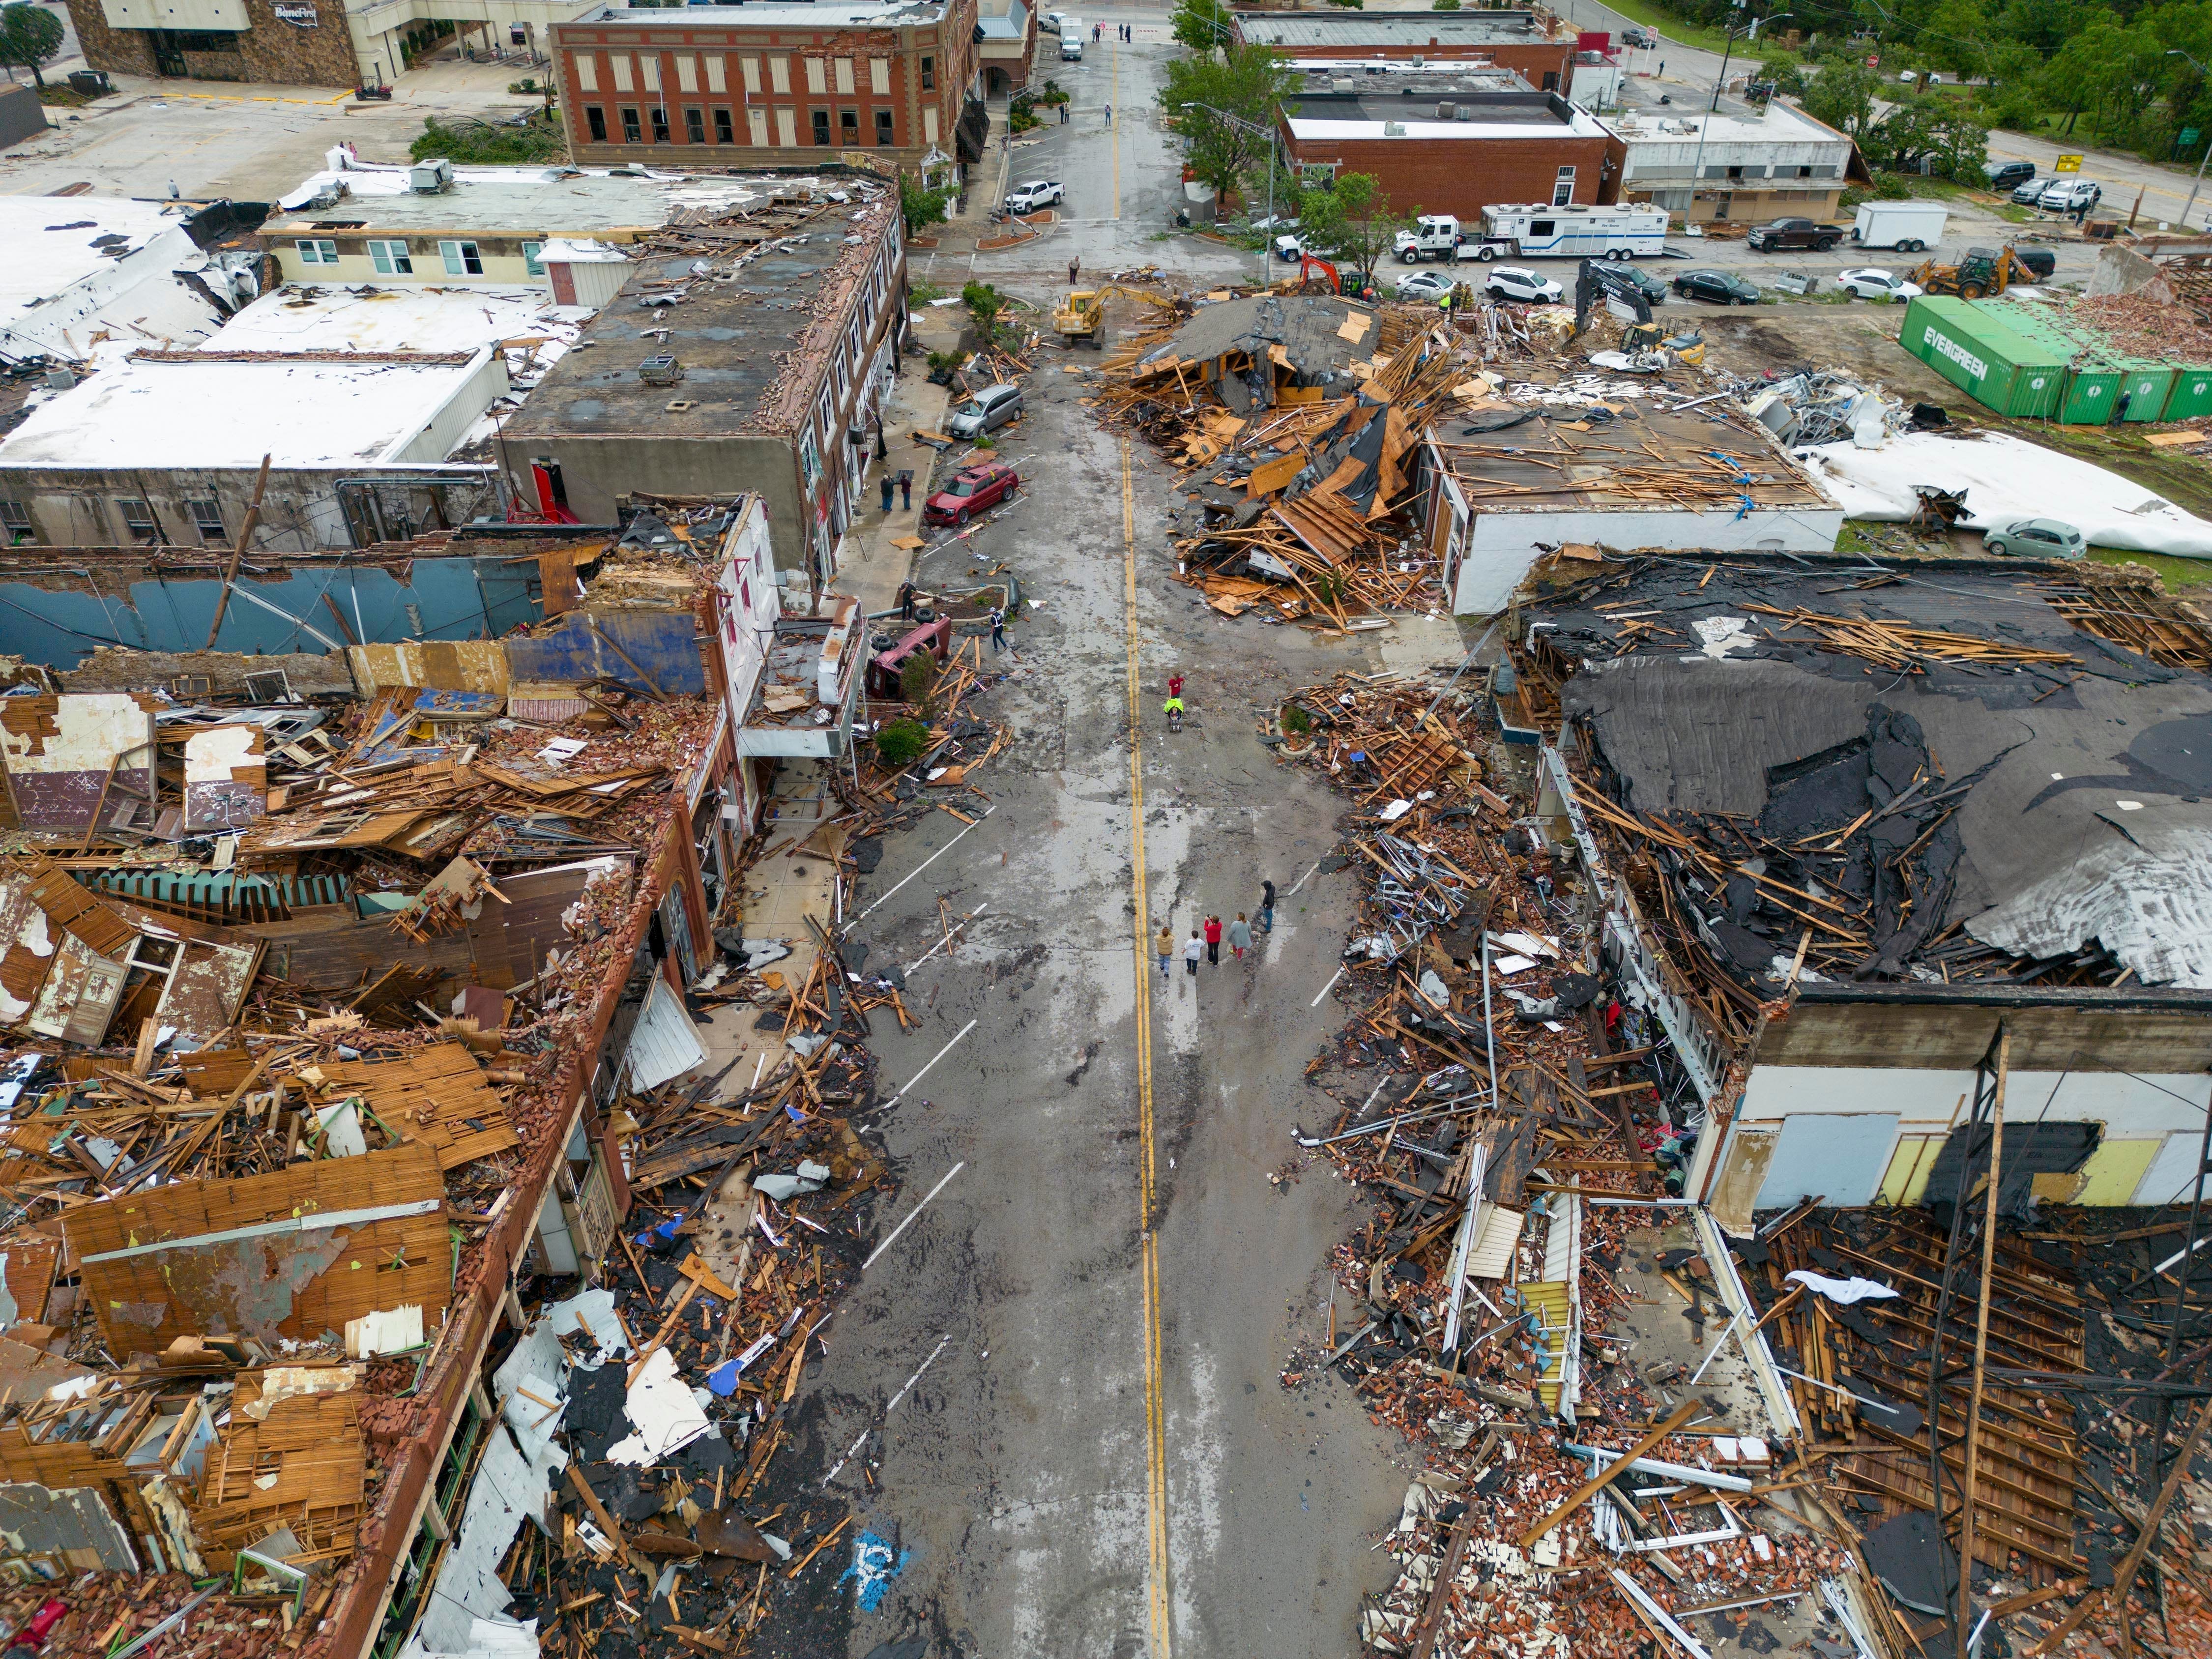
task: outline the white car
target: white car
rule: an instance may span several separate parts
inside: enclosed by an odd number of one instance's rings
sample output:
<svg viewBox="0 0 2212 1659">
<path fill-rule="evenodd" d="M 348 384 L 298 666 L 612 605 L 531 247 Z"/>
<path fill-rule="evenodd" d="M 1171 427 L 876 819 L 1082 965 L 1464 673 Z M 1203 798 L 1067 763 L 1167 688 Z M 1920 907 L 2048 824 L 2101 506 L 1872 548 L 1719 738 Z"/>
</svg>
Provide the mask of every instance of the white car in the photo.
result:
<svg viewBox="0 0 2212 1659">
<path fill-rule="evenodd" d="M 2053 180 L 2036 198 L 2036 206 L 2046 211 L 2069 212 L 2084 206 L 2096 206 L 2101 198 L 2101 186 L 2095 180 L 2077 179 Z"/>
<path fill-rule="evenodd" d="M 1484 289 L 1492 298 L 1532 303 L 1555 303 L 1564 298 L 1563 285 L 1526 267 L 1509 265 L 1495 266 L 1486 276 Z"/>
<path fill-rule="evenodd" d="M 1037 180 L 1018 185 L 1010 191 L 1006 203 L 1006 210 L 1011 214 L 1027 215 L 1044 206 L 1060 203 L 1064 199 L 1063 186 L 1059 181 Z"/>
<path fill-rule="evenodd" d="M 1062 21 L 1068 15 L 1060 11 L 1052 11 L 1042 14 L 1042 23 L 1057 33 Z"/>
<path fill-rule="evenodd" d="M 1258 216 L 1249 222 L 1253 231 L 1269 231 L 1284 232 L 1298 230 L 1302 222 L 1297 216 L 1277 215 Z"/>
<path fill-rule="evenodd" d="M 1839 272 L 1836 286 L 1864 299 L 1872 301 L 1907 301 L 1923 294 L 1921 287 L 1888 270 L 1878 268 L 1859 268 Z"/>
<path fill-rule="evenodd" d="M 1283 234 L 1273 238 L 1273 247 L 1275 257 L 1285 263 L 1297 263 L 1304 256 L 1304 250 L 1298 237 L 1289 234 Z"/>
<path fill-rule="evenodd" d="M 1401 300 L 1436 301 L 1455 286 L 1455 277 L 1442 271 L 1426 269 L 1406 275 L 1398 281 L 1395 291 Z"/>
</svg>

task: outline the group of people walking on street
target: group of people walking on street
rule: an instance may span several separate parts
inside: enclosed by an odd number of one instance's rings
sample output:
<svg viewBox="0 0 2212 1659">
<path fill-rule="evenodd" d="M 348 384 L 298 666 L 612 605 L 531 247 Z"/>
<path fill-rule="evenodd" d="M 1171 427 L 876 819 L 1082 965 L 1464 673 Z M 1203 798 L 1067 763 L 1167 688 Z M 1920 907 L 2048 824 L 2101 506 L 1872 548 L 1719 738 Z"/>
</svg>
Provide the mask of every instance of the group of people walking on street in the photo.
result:
<svg viewBox="0 0 2212 1659">
<path fill-rule="evenodd" d="M 1219 966 L 1221 946 L 1225 939 L 1237 961 L 1243 962 L 1248 951 L 1255 951 L 1255 923 L 1240 910 L 1233 921 L 1224 925 L 1218 915 L 1207 915 L 1200 927 L 1194 927 L 1180 951 L 1188 975 L 1197 976 L 1200 959 Z M 1172 927 L 1161 926 L 1155 944 L 1160 971 L 1164 977 L 1171 974 L 1171 963 L 1178 952 Z M 1263 880 L 1263 891 L 1256 918 L 1256 933 L 1261 937 L 1272 933 L 1276 887 L 1272 880 Z"/>
</svg>

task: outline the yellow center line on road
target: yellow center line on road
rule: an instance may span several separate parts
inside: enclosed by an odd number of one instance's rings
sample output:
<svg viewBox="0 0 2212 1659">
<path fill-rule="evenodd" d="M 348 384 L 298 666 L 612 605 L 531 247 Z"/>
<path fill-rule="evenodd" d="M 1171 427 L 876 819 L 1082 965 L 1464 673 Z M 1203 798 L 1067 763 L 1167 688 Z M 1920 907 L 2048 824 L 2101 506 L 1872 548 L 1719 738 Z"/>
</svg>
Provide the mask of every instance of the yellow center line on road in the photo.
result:
<svg viewBox="0 0 2212 1659">
<path fill-rule="evenodd" d="M 1118 139 L 1118 116 L 1109 121 L 1109 142 L 1112 147 L 1114 216 L 1117 221 L 1121 216 L 1121 167 Z M 1109 106 L 1119 99 L 1118 73 L 1119 70 L 1118 46 L 1110 55 L 1111 68 Z"/>
<path fill-rule="evenodd" d="M 1143 704 L 1138 617 L 1133 473 L 1129 442 L 1125 436 L 1121 442 L 1132 828 L 1137 1065 L 1139 1130 L 1140 1234 L 1148 1503 L 1148 1596 L 1152 1632 L 1149 1659 L 1171 1659 L 1171 1629 L 1168 1595 L 1167 1498 L 1159 1264 L 1155 1226 L 1156 1175 L 1151 1017 L 1152 931 L 1147 898 L 1141 746 Z"/>
</svg>

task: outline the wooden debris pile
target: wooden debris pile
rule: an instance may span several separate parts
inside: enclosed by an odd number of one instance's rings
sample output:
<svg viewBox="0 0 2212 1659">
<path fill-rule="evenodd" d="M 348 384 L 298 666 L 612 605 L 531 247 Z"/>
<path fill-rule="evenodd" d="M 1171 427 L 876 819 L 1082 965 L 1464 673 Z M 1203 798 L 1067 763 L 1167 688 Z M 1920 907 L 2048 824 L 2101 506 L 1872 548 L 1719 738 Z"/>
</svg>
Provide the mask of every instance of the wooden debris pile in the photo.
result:
<svg viewBox="0 0 2212 1659">
<path fill-rule="evenodd" d="M 1419 307 L 1390 307 L 1379 313 L 1336 300 L 1289 296 L 1202 308 L 1183 329 L 1154 331 L 1108 362 L 1107 416 L 1138 426 L 1183 468 L 1183 494 L 1197 508 L 1172 515 L 1190 528 L 1175 538 L 1179 578 L 1199 587 L 1216 611 L 1232 617 L 1259 607 L 1267 617 L 1338 630 L 1385 624 L 1382 611 L 1434 605 L 1439 594 L 1434 562 L 1403 515 L 1414 489 L 1417 447 L 1427 425 L 1447 404 L 1488 392 L 1463 343 Z M 1208 315 L 1237 307 L 1244 334 Z M 1291 307 L 1322 307 L 1325 329 Z"/>
</svg>

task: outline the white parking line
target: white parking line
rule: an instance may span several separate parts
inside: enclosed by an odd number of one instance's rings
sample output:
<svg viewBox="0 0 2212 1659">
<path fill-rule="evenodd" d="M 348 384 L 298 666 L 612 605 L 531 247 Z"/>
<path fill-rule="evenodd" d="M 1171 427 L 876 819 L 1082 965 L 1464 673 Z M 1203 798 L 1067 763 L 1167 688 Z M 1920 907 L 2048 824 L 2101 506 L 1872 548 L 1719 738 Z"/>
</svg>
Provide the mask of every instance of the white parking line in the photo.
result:
<svg viewBox="0 0 2212 1659">
<path fill-rule="evenodd" d="M 1319 1002 L 1324 998 L 1347 970 L 1341 965 L 1337 971 L 1324 986 L 1310 1005 L 1310 1007 L 1317 1006 Z"/>
<path fill-rule="evenodd" d="M 948 843 L 873 902 L 854 917 L 854 923 L 862 920 L 882 904 L 965 836 L 988 819 L 995 810 L 994 803 L 976 821 L 957 834 Z"/>
<path fill-rule="evenodd" d="M 1320 860 L 1315 863 L 1286 893 L 1285 896 L 1294 896 L 1318 868 Z"/>
<path fill-rule="evenodd" d="M 971 1019 L 967 1025 L 941 1048 L 896 1095 L 875 1109 L 886 1110 L 898 1103 L 907 1092 L 910 1091 L 945 1054 L 974 1029 L 979 1020 Z"/>
<path fill-rule="evenodd" d="M 862 1273 L 888 1249 L 927 1205 L 964 1166 L 963 1161 L 953 1167 L 878 1247 L 862 1264 Z"/>
<path fill-rule="evenodd" d="M 945 947 L 950 941 L 949 935 L 902 970 L 905 973 L 910 973 Z M 956 933 L 969 921 L 989 908 L 988 902 L 969 913 L 953 926 L 952 933 Z"/>
</svg>

